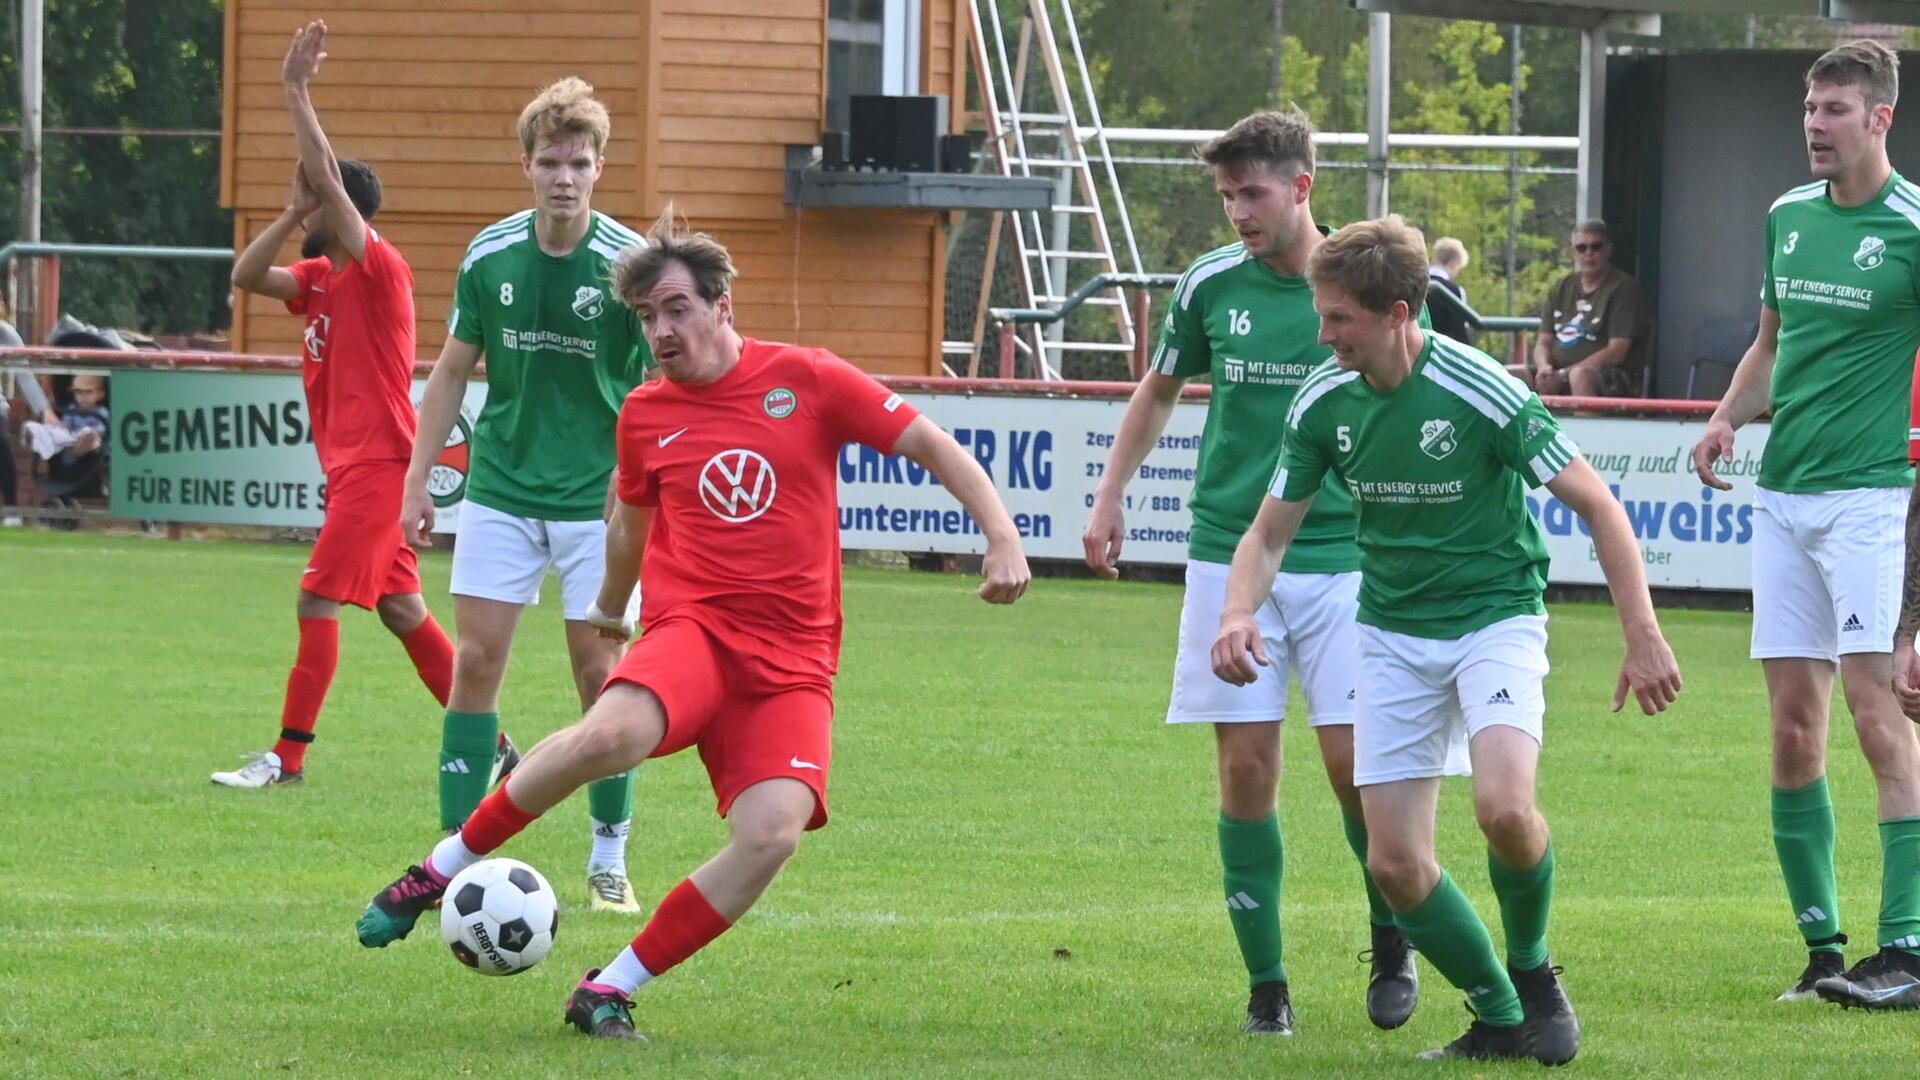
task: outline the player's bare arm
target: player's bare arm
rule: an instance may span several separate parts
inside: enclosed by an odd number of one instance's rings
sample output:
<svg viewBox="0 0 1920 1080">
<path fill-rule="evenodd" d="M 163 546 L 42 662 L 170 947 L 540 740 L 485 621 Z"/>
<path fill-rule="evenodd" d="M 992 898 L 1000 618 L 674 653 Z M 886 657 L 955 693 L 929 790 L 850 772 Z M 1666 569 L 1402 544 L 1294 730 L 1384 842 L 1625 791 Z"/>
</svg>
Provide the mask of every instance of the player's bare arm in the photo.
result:
<svg viewBox="0 0 1920 1080">
<path fill-rule="evenodd" d="M 1920 658 L 1915 649 L 1916 632 L 1920 632 L 1920 480 L 1917 480 L 1909 501 L 1906 520 L 1904 577 L 1900 613 L 1895 635 L 1893 686 L 1904 713 L 1912 720 L 1920 723 Z"/>
<path fill-rule="evenodd" d="M 323 20 L 316 20 L 296 31 L 283 65 L 283 86 L 295 133 L 301 168 L 317 195 L 333 234 L 356 262 L 364 259 L 368 226 L 347 195 L 339 167 L 310 98 L 309 85 L 326 56 L 324 46 L 327 30 Z"/>
<path fill-rule="evenodd" d="M 656 508 L 631 505 L 615 498 L 605 537 L 606 552 L 604 577 L 599 595 L 585 620 L 597 628 L 603 637 L 624 642 L 633 636 L 634 624 L 625 617 L 634 589 L 638 583 L 644 545 Z"/>
<path fill-rule="evenodd" d="M 1165 429 L 1187 380 L 1150 371 L 1144 375 L 1132 394 L 1108 458 L 1083 537 L 1085 560 L 1098 577 L 1112 579 L 1118 576 L 1117 565 L 1125 537 L 1123 497 L 1127 481 L 1137 471 Z"/>
<path fill-rule="evenodd" d="M 1262 636 L 1254 620 L 1254 612 L 1270 591 L 1288 545 L 1292 542 L 1312 502 L 1311 498 L 1296 502 L 1281 500 L 1270 495 L 1265 497 L 1252 523 L 1237 545 L 1229 574 L 1220 632 L 1210 653 L 1213 670 L 1219 678 L 1235 685 L 1247 685 L 1257 680 L 1257 668 L 1271 665 Z"/>
<path fill-rule="evenodd" d="M 1731 490 L 1732 484 L 1717 477 L 1715 463 L 1732 461 L 1736 430 L 1770 408 L 1770 385 L 1777 356 L 1780 319 L 1777 311 L 1763 304 L 1756 339 L 1742 357 L 1736 368 L 1727 392 L 1713 414 L 1702 437 L 1693 450 L 1693 463 L 1701 482 L 1720 490 Z"/>
<path fill-rule="evenodd" d="M 306 216 L 318 207 L 317 199 L 297 164 L 289 203 L 279 217 L 249 243 L 235 260 L 231 278 L 234 288 L 284 301 L 298 298 L 300 288 L 298 281 L 288 269 L 274 265 L 273 260 Z"/>
<path fill-rule="evenodd" d="M 910 423 L 896 442 L 893 450 L 929 470 L 956 498 L 980 526 L 988 542 L 982 569 L 984 579 L 978 594 L 988 603 L 1011 604 L 1028 589 L 1031 575 L 1015 525 L 1002 504 L 989 477 L 976 459 L 935 423 L 922 415 Z M 609 562 L 608 577 L 614 573 Z"/>
<path fill-rule="evenodd" d="M 433 499 L 427 488 L 429 474 L 456 423 L 468 383 L 482 356 L 482 348 L 449 334 L 430 373 L 420 408 L 419 422 L 405 483 L 401 520 L 407 542 L 416 547 L 432 547 L 431 533 L 436 517 Z"/>
<path fill-rule="evenodd" d="M 1627 649 L 1611 707 L 1616 713 L 1623 707 L 1630 691 L 1648 716 L 1666 710 L 1683 687 L 1679 667 L 1658 623 L 1646 580 L 1641 550 L 1622 506 L 1584 457 L 1577 454 L 1571 463 L 1545 485 L 1549 491 L 1576 512 L 1588 524 L 1595 550 L 1622 624 Z"/>
</svg>

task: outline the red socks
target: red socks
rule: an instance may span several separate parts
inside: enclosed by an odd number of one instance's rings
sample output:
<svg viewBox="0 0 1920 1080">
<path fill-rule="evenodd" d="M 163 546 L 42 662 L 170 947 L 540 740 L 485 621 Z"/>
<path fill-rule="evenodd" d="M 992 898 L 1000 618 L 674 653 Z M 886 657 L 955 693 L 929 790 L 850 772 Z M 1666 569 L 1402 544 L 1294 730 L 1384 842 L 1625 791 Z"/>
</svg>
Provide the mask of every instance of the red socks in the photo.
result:
<svg viewBox="0 0 1920 1080">
<path fill-rule="evenodd" d="M 496 849 L 538 817 L 523 810 L 514 803 L 508 794 L 507 786 L 503 784 L 484 798 L 462 827 L 461 840 L 471 852 L 477 855 L 485 855 Z"/>
<path fill-rule="evenodd" d="M 650 975 L 659 976 L 682 962 L 726 931 L 732 925 L 709 902 L 689 878 L 677 885 L 663 900 L 641 932 L 632 942 L 632 950 Z"/>
<path fill-rule="evenodd" d="M 308 746 L 312 741 L 317 719 L 338 665 L 339 649 L 339 624 L 337 619 L 299 619 L 299 645 L 296 660 L 288 678 L 280 737 L 272 751 L 280 758 L 283 775 L 301 771 Z"/>
<path fill-rule="evenodd" d="M 419 676 L 441 706 L 445 707 L 449 699 L 454 669 L 454 645 L 430 613 L 420 625 L 400 639 Z"/>
</svg>

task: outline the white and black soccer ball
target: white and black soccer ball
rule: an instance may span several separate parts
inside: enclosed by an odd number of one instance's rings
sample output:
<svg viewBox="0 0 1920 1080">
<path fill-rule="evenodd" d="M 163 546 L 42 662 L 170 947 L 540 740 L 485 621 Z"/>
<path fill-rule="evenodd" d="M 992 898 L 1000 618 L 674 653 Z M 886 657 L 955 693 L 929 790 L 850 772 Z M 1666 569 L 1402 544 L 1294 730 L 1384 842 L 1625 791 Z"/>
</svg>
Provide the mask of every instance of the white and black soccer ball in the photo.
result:
<svg viewBox="0 0 1920 1080">
<path fill-rule="evenodd" d="M 527 970 L 547 956 L 557 932 L 558 911 L 556 894 L 546 879 L 535 868 L 514 859 L 496 858 L 479 861 L 455 876 L 448 884 L 441 913 L 442 935 L 455 957 L 468 967 L 487 975 L 512 975 Z"/>
</svg>

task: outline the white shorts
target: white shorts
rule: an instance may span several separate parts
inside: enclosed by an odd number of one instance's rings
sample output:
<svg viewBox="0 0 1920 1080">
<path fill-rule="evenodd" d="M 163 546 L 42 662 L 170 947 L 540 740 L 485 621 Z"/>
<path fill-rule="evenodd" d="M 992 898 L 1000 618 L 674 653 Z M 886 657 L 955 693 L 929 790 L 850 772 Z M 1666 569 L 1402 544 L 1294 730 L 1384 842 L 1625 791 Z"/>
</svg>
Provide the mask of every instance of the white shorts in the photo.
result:
<svg viewBox="0 0 1920 1080">
<path fill-rule="evenodd" d="M 1189 559 L 1173 688 L 1167 719 L 1169 724 L 1278 722 L 1285 718 L 1289 672 L 1297 672 L 1306 701 L 1310 727 L 1353 723 L 1355 661 L 1354 632 L 1360 574 L 1277 574 L 1268 598 L 1255 612 L 1273 666 L 1259 669 L 1256 682 L 1238 687 L 1218 679 L 1211 667 L 1211 648 L 1218 635 L 1230 567 L 1222 564 Z"/>
<path fill-rule="evenodd" d="M 561 578 L 564 619 L 583 621 L 600 590 L 604 574 L 606 524 L 602 521 L 548 521 L 524 518 L 468 501 L 462 508 L 453 558 L 450 590 L 453 594 L 522 605 L 538 603 L 542 583 L 550 566 Z M 636 589 L 627 612 L 629 619 L 637 616 L 640 592 Z"/>
<path fill-rule="evenodd" d="M 1366 625 L 1357 627 L 1363 676 L 1359 683 L 1354 742 L 1354 782 L 1357 786 L 1468 773 L 1467 745 L 1471 737 L 1490 726 L 1508 726 L 1525 732 L 1539 742 L 1543 736 L 1544 680 L 1548 672 L 1546 615 L 1504 619 L 1458 639 L 1432 639 L 1401 634 Z"/>
<path fill-rule="evenodd" d="M 1753 521 L 1753 626 L 1750 656 L 1756 659 L 1793 657 L 1835 660 L 1844 653 L 1892 653 L 1904 572 L 1904 532 L 1909 490 L 1901 488 L 1873 488 L 1821 493 L 1792 494 L 1756 488 Z"/>
</svg>

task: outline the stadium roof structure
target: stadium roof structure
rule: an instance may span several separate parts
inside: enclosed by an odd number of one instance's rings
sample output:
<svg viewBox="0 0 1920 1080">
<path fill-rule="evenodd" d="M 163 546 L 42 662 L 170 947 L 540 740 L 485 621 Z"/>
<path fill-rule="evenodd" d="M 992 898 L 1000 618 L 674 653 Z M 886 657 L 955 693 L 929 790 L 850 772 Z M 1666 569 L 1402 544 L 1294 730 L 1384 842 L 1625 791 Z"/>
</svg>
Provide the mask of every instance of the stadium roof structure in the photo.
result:
<svg viewBox="0 0 1920 1080">
<path fill-rule="evenodd" d="M 1349 0 L 1354 9 L 1370 12 L 1572 27 L 1585 30 L 1604 29 L 1641 34 L 1657 33 L 1660 14 L 1793 15 L 1818 16 L 1829 20 L 1920 25 L 1920 3 L 1915 0 Z"/>
</svg>

